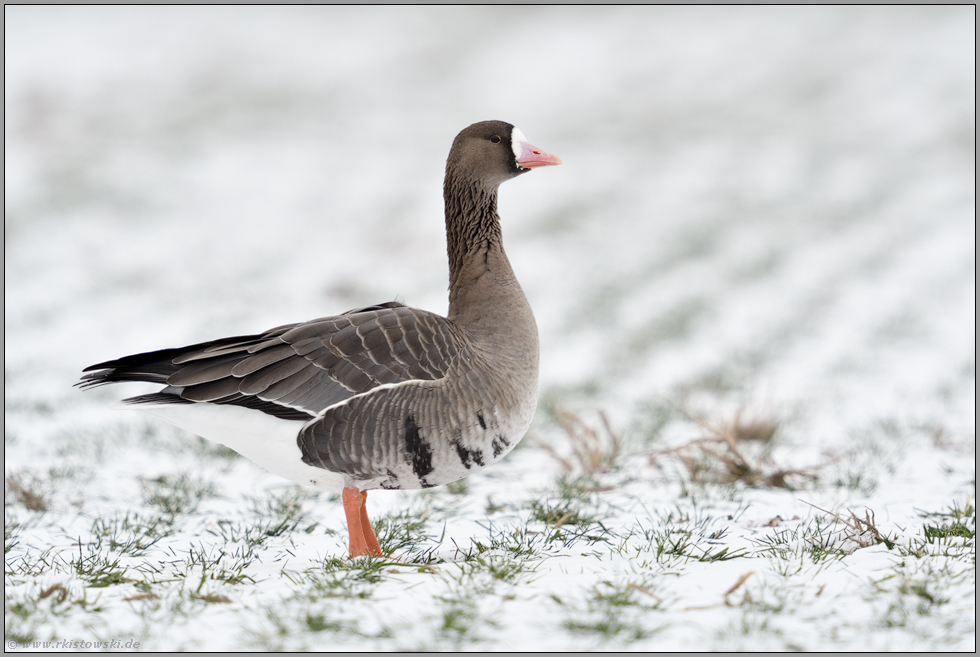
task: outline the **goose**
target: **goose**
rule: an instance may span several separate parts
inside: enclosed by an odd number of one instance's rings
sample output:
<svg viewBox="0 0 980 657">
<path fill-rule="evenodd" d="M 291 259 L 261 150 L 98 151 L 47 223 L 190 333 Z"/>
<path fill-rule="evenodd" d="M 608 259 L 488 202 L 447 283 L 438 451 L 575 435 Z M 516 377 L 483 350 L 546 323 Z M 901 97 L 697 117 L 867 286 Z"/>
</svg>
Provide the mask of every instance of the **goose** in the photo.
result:
<svg viewBox="0 0 980 657">
<path fill-rule="evenodd" d="M 449 305 L 446 317 L 392 301 L 261 332 L 127 356 L 86 367 L 77 386 L 88 388 L 112 383 L 138 381 L 164 385 L 159 391 L 128 398 L 116 404 L 152 414 L 188 431 L 228 447 L 271 472 L 298 483 L 340 494 L 347 520 L 350 557 L 383 555 L 367 514 L 367 491 L 378 489 L 422 489 L 454 482 L 499 461 L 524 437 L 536 408 L 539 358 L 538 332 L 533 313 L 504 251 L 497 199 L 499 184 L 538 167 L 562 164 L 560 159 L 531 145 L 517 127 L 503 121 L 485 121 L 468 126 L 455 137 L 448 157 L 444 182 L 445 217 L 449 263 Z"/>
</svg>

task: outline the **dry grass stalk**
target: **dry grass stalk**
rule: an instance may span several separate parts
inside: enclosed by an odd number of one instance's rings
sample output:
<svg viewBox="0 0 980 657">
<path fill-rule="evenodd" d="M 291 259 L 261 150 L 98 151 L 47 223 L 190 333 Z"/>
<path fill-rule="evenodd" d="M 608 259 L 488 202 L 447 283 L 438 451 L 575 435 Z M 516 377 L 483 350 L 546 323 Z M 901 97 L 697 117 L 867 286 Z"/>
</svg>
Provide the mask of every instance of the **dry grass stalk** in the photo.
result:
<svg viewBox="0 0 980 657">
<path fill-rule="evenodd" d="M 48 510 L 48 504 L 41 494 L 36 491 L 37 485 L 25 485 L 13 475 L 6 478 L 5 482 L 9 491 L 17 496 L 19 500 L 28 510 L 35 511 L 44 512 Z"/>
<path fill-rule="evenodd" d="M 559 518 L 558 518 L 553 527 L 553 530 L 557 530 L 575 514 L 575 512 L 569 511 L 564 514 Z"/>
<path fill-rule="evenodd" d="M 160 596 L 150 592 L 151 593 L 146 593 L 138 594 L 131 596 L 121 599 L 126 602 L 136 602 L 146 600 L 154 600 L 159 599 Z"/>
<path fill-rule="evenodd" d="M 703 430 L 705 438 L 709 438 L 727 443 L 733 450 L 741 442 L 757 441 L 767 445 L 772 439 L 779 426 L 778 421 L 766 418 L 751 420 L 743 420 L 743 409 L 738 409 L 730 422 L 714 423 L 705 418 L 686 413 L 685 414 Z"/>
<path fill-rule="evenodd" d="M 567 458 L 548 443 L 540 442 L 539 446 L 544 449 L 562 465 L 563 469 L 569 472 L 576 470 L 576 461 L 579 468 L 587 474 L 592 474 L 614 470 L 621 453 L 621 443 L 604 412 L 600 411 L 599 416 L 602 423 L 601 430 L 586 424 L 576 413 L 563 408 L 557 407 L 552 410 L 555 419 L 568 437 L 574 460 Z"/>
<path fill-rule="evenodd" d="M 222 595 L 214 594 L 208 594 L 204 595 L 197 595 L 193 596 L 195 599 L 210 603 L 232 604 L 232 600 L 226 596 Z"/>
<path fill-rule="evenodd" d="M 750 571 L 740 576 L 733 586 L 728 589 L 724 594 L 725 601 L 728 605 L 728 597 L 742 586 L 747 579 L 754 574 L 754 571 Z"/>
<path fill-rule="evenodd" d="M 849 541 L 855 545 L 854 549 L 865 548 L 884 543 L 890 549 L 894 542 L 879 531 L 876 525 L 874 512 L 866 507 L 864 517 L 860 517 L 851 510 L 847 510 L 849 517 L 844 517 L 839 514 L 828 511 L 808 502 L 800 500 L 816 509 L 830 516 L 843 525 L 844 529 L 837 533 L 845 541 Z"/>
<path fill-rule="evenodd" d="M 627 587 L 628 589 L 633 590 L 648 596 L 655 600 L 658 604 L 664 601 L 661 597 L 654 594 L 647 588 L 637 584 L 633 583 L 629 583 Z"/>
<path fill-rule="evenodd" d="M 55 595 L 54 599 L 57 604 L 61 604 L 68 598 L 69 592 L 64 585 L 60 583 L 56 583 L 48 588 L 46 590 L 39 594 L 39 599 L 45 599 Z"/>
<path fill-rule="evenodd" d="M 685 412 L 688 417 L 701 428 L 703 435 L 678 447 L 660 452 L 651 457 L 652 464 L 665 455 L 674 457 L 684 465 L 693 481 L 729 484 L 740 481 L 752 486 L 792 488 L 791 478 L 815 480 L 816 476 L 811 470 L 791 469 L 769 470 L 765 453 L 754 459 L 746 456 L 741 445 L 752 442 L 768 445 L 774 437 L 779 425 L 777 421 L 769 419 L 743 420 L 741 408 L 731 421 L 718 424 Z"/>
</svg>

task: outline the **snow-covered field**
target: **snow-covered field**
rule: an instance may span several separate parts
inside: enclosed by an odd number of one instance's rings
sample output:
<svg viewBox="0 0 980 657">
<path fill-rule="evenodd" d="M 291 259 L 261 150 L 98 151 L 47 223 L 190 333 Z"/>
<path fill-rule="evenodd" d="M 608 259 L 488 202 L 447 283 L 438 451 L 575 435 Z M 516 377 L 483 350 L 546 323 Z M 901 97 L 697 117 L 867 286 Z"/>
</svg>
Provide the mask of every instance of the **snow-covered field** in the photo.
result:
<svg viewBox="0 0 980 657">
<path fill-rule="evenodd" d="M 847 650 L 975 650 L 976 176 L 975 7 L 681 8 L 91 8 L 15 6 L 5 8 L 5 627 L 8 651 L 48 640 L 139 649 Z M 447 276 L 440 187 L 445 157 L 457 130 L 482 119 L 506 119 L 565 163 L 503 185 L 500 203 L 508 252 L 539 320 L 542 348 L 541 406 L 529 436 L 502 464 L 457 485 L 423 492 L 372 492 L 371 509 L 390 560 L 345 560 L 345 526 L 339 500 L 291 485 L 244 460 L 140 414 L 110 410 L 110 402 L 149 387 L 72 388 L 84 366 L 116 356 L 259 330 L 395 298 L 444 313 Z"/>
</svg>

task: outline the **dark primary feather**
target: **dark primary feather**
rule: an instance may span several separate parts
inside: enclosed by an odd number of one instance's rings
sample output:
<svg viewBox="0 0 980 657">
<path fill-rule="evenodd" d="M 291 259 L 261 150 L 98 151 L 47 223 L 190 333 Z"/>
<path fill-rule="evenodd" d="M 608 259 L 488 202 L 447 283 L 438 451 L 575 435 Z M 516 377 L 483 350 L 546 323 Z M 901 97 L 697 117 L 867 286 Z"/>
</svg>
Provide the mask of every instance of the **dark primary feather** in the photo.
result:
<svg viewBox="0 0 980 657">
<path fill-rule="evenodd" d="M 329 406 L 382 385 L 411 380 L 435 380 L 444 377 L 452 363 L 460 357 L 458 337 L 444 317 L 391 302 L 302 323 L 278 327 L 258 335 L 234 337 L 182 347 L 134 355 L 88 367 L 78 385 L 85 388 L 121 381 L 144 381 L 168 385 L 163 391 L 124 400 L 134 404 L 207 402 L 245 406 L 285 419 L 307 421 Z"/>
</svg>

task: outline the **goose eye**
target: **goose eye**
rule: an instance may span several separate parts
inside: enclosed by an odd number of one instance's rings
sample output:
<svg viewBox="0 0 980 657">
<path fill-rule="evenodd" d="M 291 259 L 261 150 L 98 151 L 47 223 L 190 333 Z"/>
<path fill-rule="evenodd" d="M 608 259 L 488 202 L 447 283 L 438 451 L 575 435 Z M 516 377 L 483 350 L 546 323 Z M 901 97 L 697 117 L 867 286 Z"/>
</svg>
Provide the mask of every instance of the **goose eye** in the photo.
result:
<svg viewBox="0 0 980 657">
<path fill-rule="evenodd" d="M 496 135 L 495 135 L 490 138 L 491 143 L 500 143 L 501 141 L 501 137 Z"/>
</svg>

